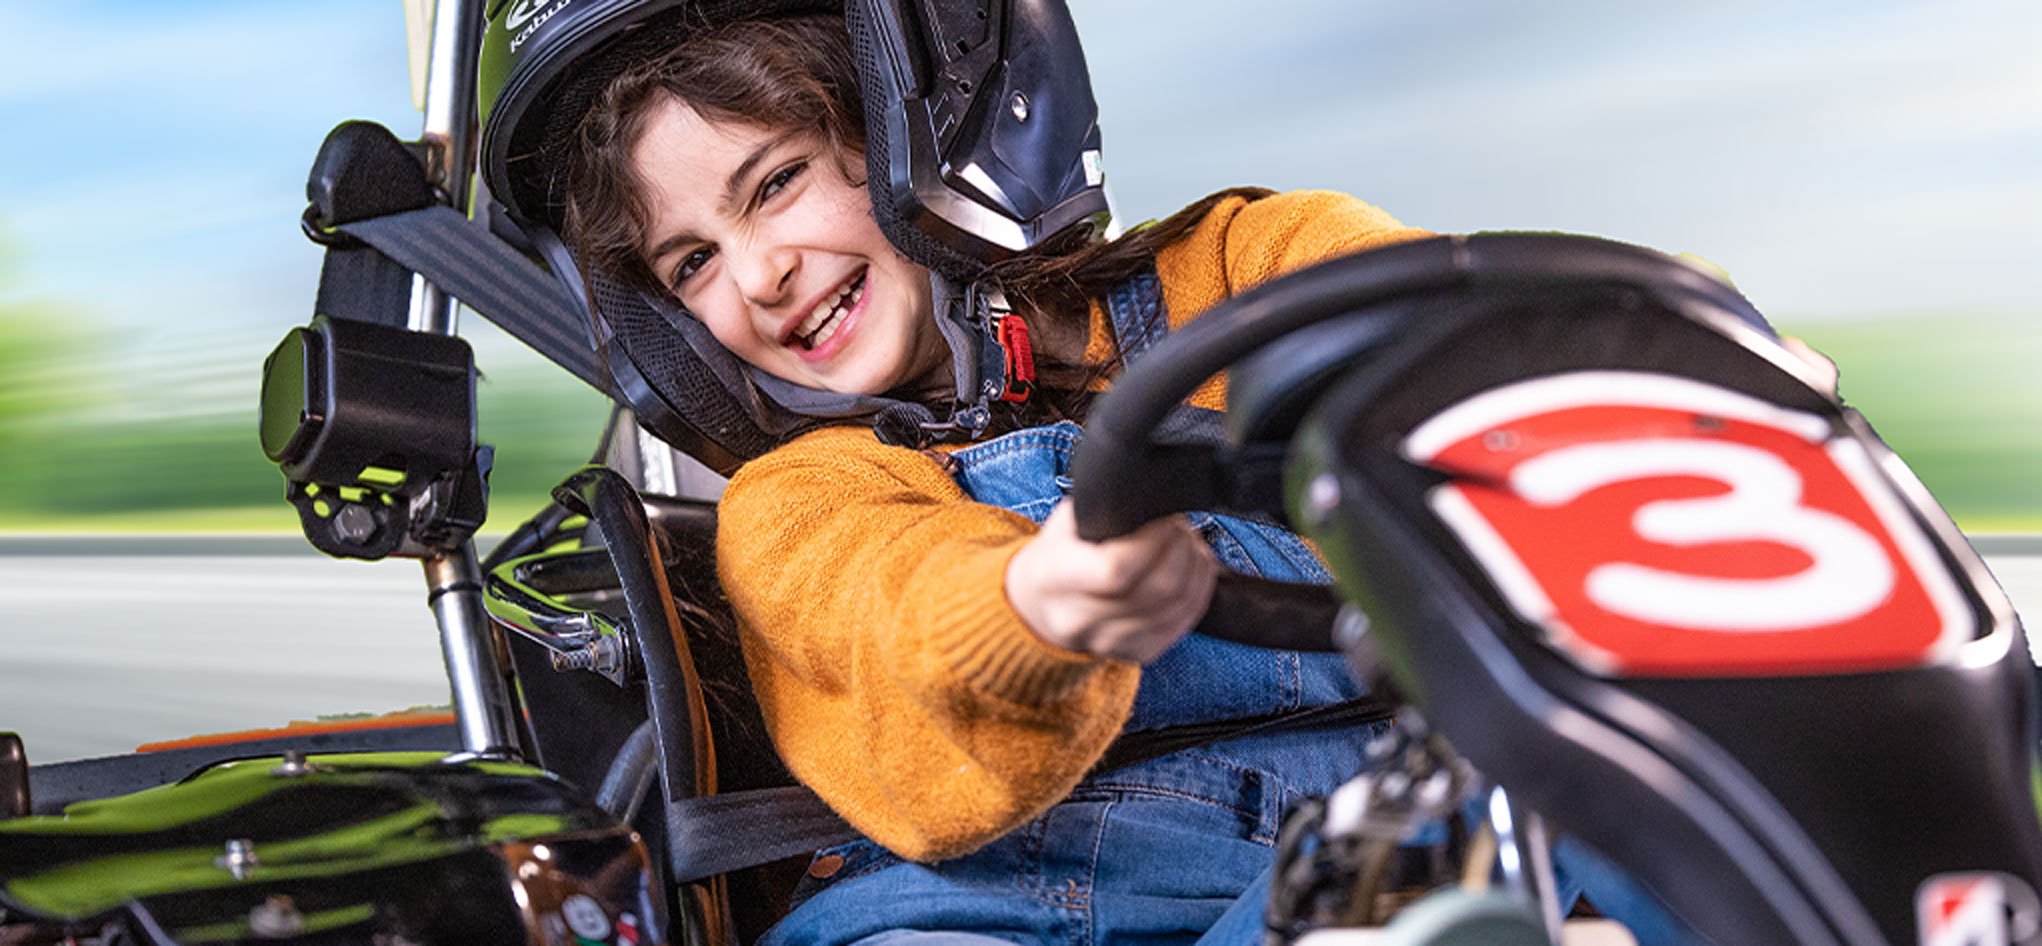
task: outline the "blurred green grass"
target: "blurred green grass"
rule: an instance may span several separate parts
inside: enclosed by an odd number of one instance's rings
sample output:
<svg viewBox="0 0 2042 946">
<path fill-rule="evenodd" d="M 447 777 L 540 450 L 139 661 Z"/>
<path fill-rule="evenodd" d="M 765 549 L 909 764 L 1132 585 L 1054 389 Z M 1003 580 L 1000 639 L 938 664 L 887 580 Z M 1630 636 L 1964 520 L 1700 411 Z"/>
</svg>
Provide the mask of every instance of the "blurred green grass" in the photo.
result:
<svg viewBox="0 0 2042 946">
<path fill-rule="evenodd" d="M 86 323 L 43 305 L 0 302 L 0 531 L 296 531 L 296 516 L 283 501 L 284 481 L 259 452 L 255 436 L 256 364 L 247 365 L 247 408 L 184 416 L 160 409 L 147 417 L 122 408 L 116 388 L 104 384 L 105 340 Z M 1923 314 L 1858 321 L 1784 321 L 1782 329 L 1800 335 L 1838 362 L 1845 400 L 1859 408 L 1967 531 L 2042 531 L 2042 399 L 2027 381 L 2027 369 L 2042 362 L 2042 332 L 2019 319 L 1950 314 Z M 608 407 L 603 397 L 522 348 L 486 341 L 478 343 L 478 362 L 485 375 L 478 392 L 482 440 L 497 446 L 489 530 L 503 531 L 542 506 L 550 486 L 589 458 Z"/>
<path fill-rule="evenodd" d="M 0 532 L 296 532 L 296 514 L 284 500 L 284 477 L 261 453 L 255 430 L 260 359 L 246 366 L 246 408 L 179 415 L 159 407 L 141 412 L 121 402 L 103 367 L 115 361 L 90 332 L 50 330 L 49 325 L 80 324 L 47 318 L 48 312 L 0 308 Z M 590 458 L 609 408 L 606 398 L 529 352 L 504 344 L 478 345 L 478 418 L 481 440 L 497 447 L 488 530 L 503 532 L 542 507 L 553 484 Z"/>
<path fill-rule="evenodd" d="M 1974 532 L 2042 532 L 2042 392 L 2030 374 L 2042 361 L 2042 323 L 2017 317 L 1930 313 L 1845 322 L 1782 322 L 1782 331 L 1799 335 L 1838 364 L 1844 401 L 1861 411 L 1884 440 L 1904 459 L 1962 528 Z"/>
</svg>

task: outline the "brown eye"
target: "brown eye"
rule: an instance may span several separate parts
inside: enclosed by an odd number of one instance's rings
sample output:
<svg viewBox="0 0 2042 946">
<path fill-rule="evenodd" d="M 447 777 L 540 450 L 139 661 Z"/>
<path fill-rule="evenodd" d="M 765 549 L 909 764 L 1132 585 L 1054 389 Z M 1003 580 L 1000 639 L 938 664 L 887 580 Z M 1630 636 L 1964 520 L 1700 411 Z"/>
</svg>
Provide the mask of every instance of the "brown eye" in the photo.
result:
<svg viewBox="0 0 2042 946">
<path fill-rule="evenodd" d="M 714 255 L 714 248 L 706 247 L 689 252 L 674 269 L 669 279 L 669 285 L 677 289 L 704 267 Z"/>
<path fill-rule="evenodd" d="M 761 185 L 759 195 L 761 201 L 769 199 L 795 180 L 806 168 L 806 162 L 797 162 L 774 172 Z"/>
</svg>

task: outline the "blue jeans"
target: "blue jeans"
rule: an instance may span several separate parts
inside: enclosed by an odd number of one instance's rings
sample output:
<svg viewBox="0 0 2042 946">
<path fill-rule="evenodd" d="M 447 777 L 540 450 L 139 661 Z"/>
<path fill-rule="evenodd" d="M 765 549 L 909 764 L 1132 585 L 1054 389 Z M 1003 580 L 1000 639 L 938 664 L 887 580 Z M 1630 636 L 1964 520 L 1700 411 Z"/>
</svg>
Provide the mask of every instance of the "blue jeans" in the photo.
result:
<svg viewBox="0 0 2042 946">
<path fill-rule="evenodd" d="M 1206 746 L 1093 776 L 1049 812 L 970 855 L 928 866 L 904 861 L 869 841 L 857 841 L 820 853 L 816 865 L 838 865 L 828 878 L 803 878 L 792 914 L 762 939 L 762 946 L 906 942 L 995 942 L 1079 946 L 1106 943 L 1249 945 L 1259 942 L 1268 871 L 1282 817 L 1290 805 L 1307 796 L 1322 794 L 1357 770 L 1364 757 L 1361 738 L 1329 738 L 1324 732 L 1263 735 Z"/>
</svg>

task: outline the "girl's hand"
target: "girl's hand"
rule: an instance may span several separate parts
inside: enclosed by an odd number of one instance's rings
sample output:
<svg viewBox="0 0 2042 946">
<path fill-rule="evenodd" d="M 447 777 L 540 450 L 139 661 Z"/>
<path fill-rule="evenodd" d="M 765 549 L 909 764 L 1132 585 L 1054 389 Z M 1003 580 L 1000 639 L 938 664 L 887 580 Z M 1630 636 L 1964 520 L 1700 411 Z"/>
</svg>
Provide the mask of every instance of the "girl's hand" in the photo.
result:
<svg viewBox="0 0 2042 946">
<path fill-rule="evenodd" d="M 1054 510 L 1039 532 L 1009 562 L 1004 579 L 1007 598 L 1028 627 L 1042 640 L 1060 648 L 1141 663 L 1158 656 L 1192 628 L 1205 613 L 1220 569 L 1206 543 L 1181 515 L 1153 521 L 1129 535 L 1094 544 L 1078 538 L 1071 506 L 1066 502 Z"/>
</svg>

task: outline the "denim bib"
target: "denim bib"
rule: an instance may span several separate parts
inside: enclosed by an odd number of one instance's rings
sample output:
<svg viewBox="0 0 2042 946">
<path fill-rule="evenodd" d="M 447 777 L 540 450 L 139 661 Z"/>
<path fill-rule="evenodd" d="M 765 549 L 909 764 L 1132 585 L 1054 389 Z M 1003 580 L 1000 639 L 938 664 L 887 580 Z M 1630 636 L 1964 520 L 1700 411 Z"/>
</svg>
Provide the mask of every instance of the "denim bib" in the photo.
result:
<svg viewBox="0 0 2042 946">
<path fill-rule="evenodd" d="M 1270 715 L 1354 699 L 1361 694 L 1339 655 L 1302 653 L 1259 648 L 1191 634 L 1146 666 L 1127 731 Z M 1069 459 L 1083 432 L 1077 424 L 1067 421 L 1010 433 L 951 453 L 956 481 L 975 501 L 1006 508 L 1041 524 L 1070 489 Z M 1319 558 L 1298 536 L 1278 526 L 1215 513 L 1193 512 L 1188 516 L 1225 568 L 1238 573 L 1293 583 L 1327 584 L 1332 579 Z M 1152 271 L 1128 281 L 1107 294 L 1107 307 L 1122 345 L 1123 364 L 1133 362 L 1167 332 L 1159 283 Z"/>
</svg>

